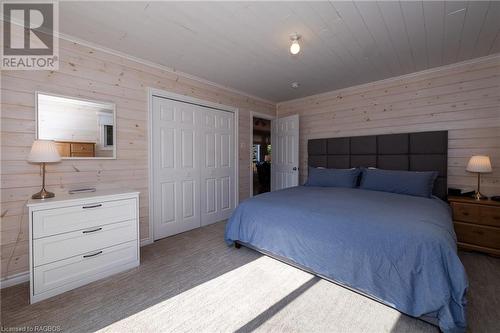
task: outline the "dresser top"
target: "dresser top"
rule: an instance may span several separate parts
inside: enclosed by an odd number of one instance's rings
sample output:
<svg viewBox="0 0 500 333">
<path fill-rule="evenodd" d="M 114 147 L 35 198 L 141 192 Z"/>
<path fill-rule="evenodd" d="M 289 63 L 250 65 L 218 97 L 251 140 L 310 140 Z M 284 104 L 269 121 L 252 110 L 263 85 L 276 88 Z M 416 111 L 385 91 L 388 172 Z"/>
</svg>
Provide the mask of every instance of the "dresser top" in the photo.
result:
<svg viewBox="0 0 500 333">
<path fill-rule="evenodd" d="M 491 200 L 492 199 L 482 200 L 477 200 L 473 198 L 468 197 L 450 196 L 448 198 L 449 203 L 450 202 L 455 202 L 471 204 L 483 205 L 494 206 L 500 207 L 500 202 Z"/>
<path fill-rule="evenodd" d="M 128 189 L 99 190 L 99 189 L 94 192 L 87 192 L 81 193 L 69 194 L 68 191 L 62 192 L 55 192 L 55 197 L 46 199 L 29 199 L 27 203 L 27 207 L 33 207 L 44 206 L 50 204 L 68 203 L 73 201 L 78 202 L 92 200 L 101 200 L 105 198 L 108 199 L 113 196 L 119 197 L 139 195 L 139 191 Z"/>
</svg>

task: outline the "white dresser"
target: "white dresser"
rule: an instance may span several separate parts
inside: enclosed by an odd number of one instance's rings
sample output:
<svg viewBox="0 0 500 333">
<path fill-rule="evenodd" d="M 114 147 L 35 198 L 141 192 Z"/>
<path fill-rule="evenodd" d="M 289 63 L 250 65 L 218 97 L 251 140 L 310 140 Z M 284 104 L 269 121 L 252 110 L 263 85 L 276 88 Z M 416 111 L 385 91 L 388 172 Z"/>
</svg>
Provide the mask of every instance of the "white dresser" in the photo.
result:
<svg viewBox="0 0 500 333">
<path fill-rule="evenodd" d="M 138 266 L 140 262 L 139 251 L 139 192 L 113 190 L 74 194 L 59 194 L 54 198 L 42 200 L 30 200 L 27 205 L 29 209 L 30 292 L 31 304 L 110 275 Z"/>
</svg>

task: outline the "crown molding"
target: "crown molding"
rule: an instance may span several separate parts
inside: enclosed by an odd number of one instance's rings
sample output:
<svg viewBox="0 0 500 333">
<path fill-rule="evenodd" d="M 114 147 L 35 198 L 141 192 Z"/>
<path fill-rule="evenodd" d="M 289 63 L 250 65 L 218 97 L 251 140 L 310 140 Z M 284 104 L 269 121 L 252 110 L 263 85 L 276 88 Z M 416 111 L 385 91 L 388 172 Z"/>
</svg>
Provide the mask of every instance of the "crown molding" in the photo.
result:
<svg viewBox="0 0 500 333">
<path fill-rule="evenodd" d="M 60 39 L 75 43 L 88 47 L 132 61 L 154 68 L 168 72 L 190 80 L 196 81 L 207 85 L 233 93 L 257 100 L 264 103 L 276 106 L 276 102 L 260 97 L 226 86 L 180 71 L 174 69 L 145 59 L 133 56 L 117 50 L 113 49 L 66 34 L 59 32 L 58 35 Z"/>
<path fill-rule="evenodd" d="M 374 85 L 389 83 L 399 80 L 404 80 L 414 78 L 423 75 L 435 73 L 455 68 L 488 61 L 496 60 L 500 61 L 500 53 L 496 53 L 490 55 L 466 60 L 459 62 L 446 65 L 423 70 L 402 75 L 365 83 L 329 91 L 280 102 L 276 103 L 277 108 L 281 105 L 292 103 L 306 99 L 312 98 L 316 98 L 327 95 L 332 94 L 338 94 L 354 88 L 361 89 L 370 87 Z"/>
<path fill-rule="evenodd" d="M 314 98 L 330 94 L 340 93 L 353 88 L 367 88 L 376 85 L 394 82 L 395 81 L 409 79 L 423 75 L 435 73 L 450 69 L 468 65 L 497 59 L 500 60 L 500 53 L 490 55 L 471 59 L 446 65 L 423 70 L 402 75 L 365 83 L 316 94 L 279 102 L 272 101 L 226 86 L 168 67 L 142 58 L 137 57 L 91 42 L 69 35 L 59 32 L 59 38 L 104 52 L 154 68 L 159 69 L 177 75 L 186 79 L 192 80 L 220 89 L 257 100 L 264 103 L 278 106 L 284 104 L 298 101 L 314 97 Z"/>
</svg>

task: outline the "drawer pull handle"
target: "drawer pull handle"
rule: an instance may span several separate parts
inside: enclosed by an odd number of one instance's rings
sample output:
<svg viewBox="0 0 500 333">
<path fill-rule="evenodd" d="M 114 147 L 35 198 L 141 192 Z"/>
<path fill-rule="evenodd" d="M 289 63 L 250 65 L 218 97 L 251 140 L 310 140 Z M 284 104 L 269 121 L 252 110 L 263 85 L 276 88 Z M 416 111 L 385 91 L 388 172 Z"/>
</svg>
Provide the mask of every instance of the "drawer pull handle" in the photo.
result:
<svg viewBox="0 0 500 333">
<path fill-rule="evenodd" d="M 87 230 L 83 231 L 84 234 L 96 232 L 102 230 L 102 227 L 97 228 L 92 230 Z"/>
<path fill-rule="evenodd" d="M 95 253 L 87 255 L 84 255 L 83 258 L 87 258 L 96 256 L 100 254 L 102 254 L 103 251 L 101 251 L 103 250 L 99 251 Z"/>
<path fill-rule="evenodd" d="M 81 208 L 86 209 L 97 208 L 102 206 L 102 204 L 95 204 L 97 205 L 84 206 Z"/>
<path fill-rule="evenodd" d="M 464 212 L 462 213 L 464 216 L 468 216 L 470 214 L 468 212 Z"/>
</svg>

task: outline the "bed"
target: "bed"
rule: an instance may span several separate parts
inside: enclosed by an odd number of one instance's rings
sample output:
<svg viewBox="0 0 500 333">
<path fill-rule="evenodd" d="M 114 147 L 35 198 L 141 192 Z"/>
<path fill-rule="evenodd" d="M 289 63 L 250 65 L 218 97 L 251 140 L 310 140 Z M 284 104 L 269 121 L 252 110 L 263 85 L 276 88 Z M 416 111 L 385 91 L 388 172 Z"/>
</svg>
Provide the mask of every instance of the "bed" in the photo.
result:
<svg viewBox="0 0 500 333">
<path fill-rule="evenodd" d="M 457 254 L 456 241 L 448 205 L 436 196 L 429 198 L 351 188 L 299 186 L 256 196 L 239 204 L 226 226 L 225 240 L 229 244 L 242 244 L 302 268 L 375 299 L 404 313 L 437 324 L 443 332 L 463 332 L 466 328 L 466 292 L 468 285 L 466 274 Z M 352 138 L 348 139 L 347 163 L 374 161 L 377 167 L 384 151 L 379 142 L 391 142 L 375 137 L 375 159 L 364 153 L 361 159 L 352 158 Z M 309 149 L 309 163 L 314 165 L 318 160 L 333 161 L 330 157 L 340 147 L 338 142 L 323 139 L 326 158 L 311 158 L 312 154 L 317 154 L 319 150 Z M 408 146 L 399 145 L 399 149 L 407 149 L 402 155 L 408 159 L 406 170 L 411 169 L 415 148 L 412 149 L 412 134 L 407 134 Z M 426 146 L 424 155 L 443 153 L 429 153 L 429 149 L 436 151 L 436 144 Z M 392 149 L 390 161 L 403 160 Z M 441 132 L 431 132 L 431 137 L 442 137 Z M 446 178 L 440 173 L 441 181 L 446 189 Z M 442 187 L 437 186 L 436 194 L 442 194 Z M 430 137 L 418 134 L 425 142 Z M 395 162 L 394 168 L 405 169 Z M 435 170 L 442 166 L 430 166 Z M 444 158 L 430 158 L 436 161 Z"/>
</svg>

